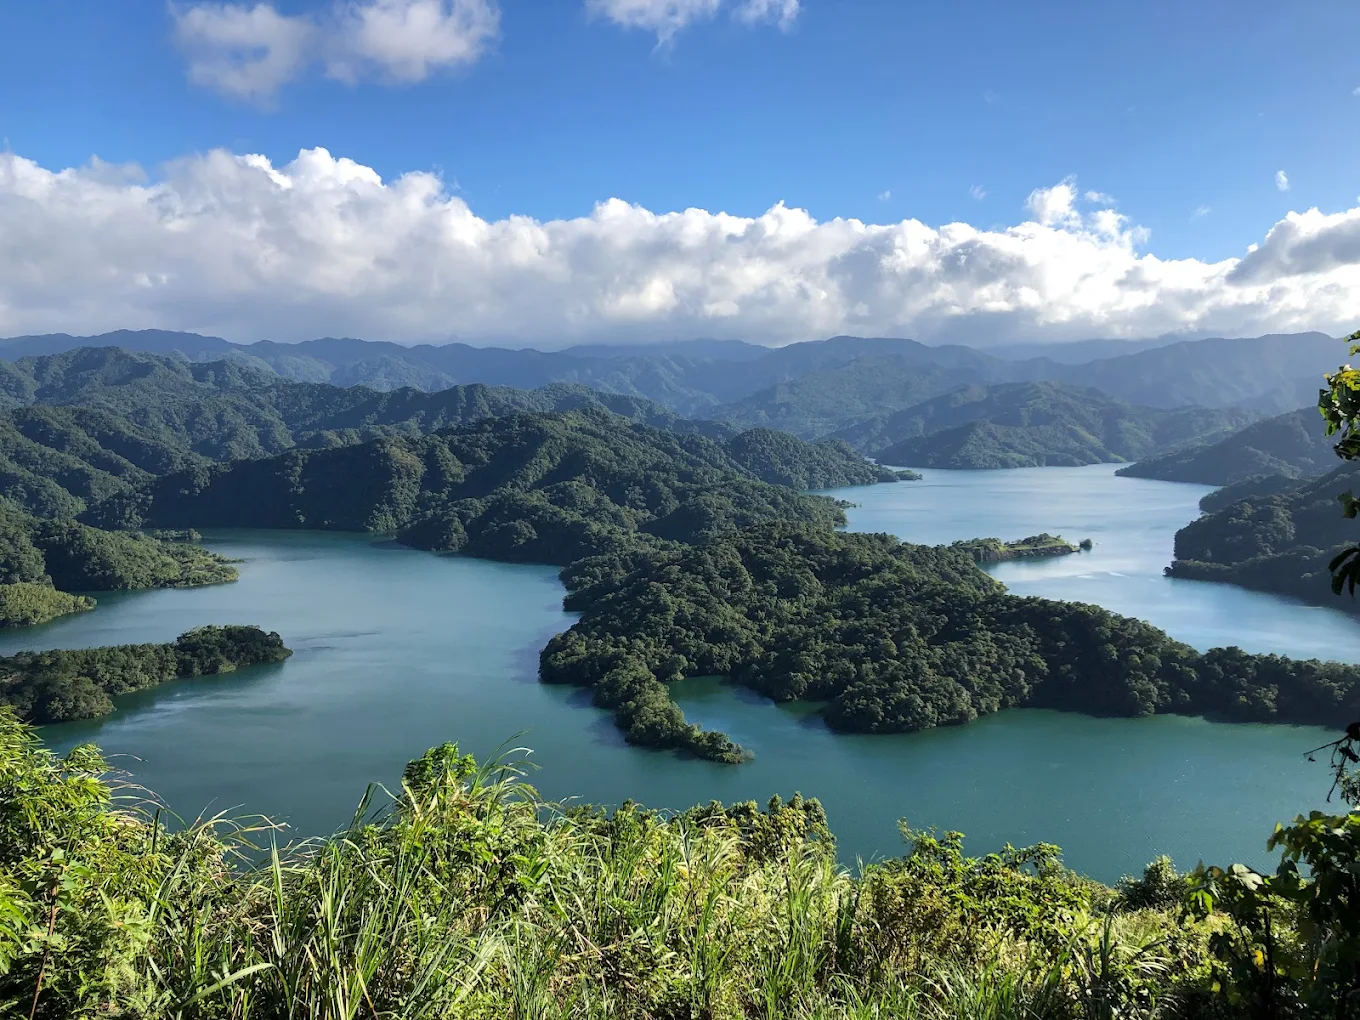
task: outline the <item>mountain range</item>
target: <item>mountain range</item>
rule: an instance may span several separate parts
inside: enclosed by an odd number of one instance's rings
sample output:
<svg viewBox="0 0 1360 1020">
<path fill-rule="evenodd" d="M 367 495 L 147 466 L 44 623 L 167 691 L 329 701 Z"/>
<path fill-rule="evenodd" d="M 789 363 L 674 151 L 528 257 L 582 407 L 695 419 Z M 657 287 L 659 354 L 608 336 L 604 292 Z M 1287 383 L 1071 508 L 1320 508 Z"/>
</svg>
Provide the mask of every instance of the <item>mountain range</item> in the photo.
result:
<svg viewBox="0 0 1360 1020">
<path fill-rule="evenodd" d="M 0 358 L 11 361 L 92 346 L 111 346 L 205 362 L 235 360 L 292 381 L 364 386 L 384 392 L 406 387 L 429 391 L 474 383 L 530 389 L 561 382 L 653 400 L 684 416 L 727 420 L 740 427 L 773 426 L 813 439 L 877 414 L 899 410 L 966 385 L 1047 380 L 1097 388 L 1118 401 L 1154 407 L 1242 405 L 1265 414 L 1290 410 L 1305 402 L 1324 371 L 1334 368 L 1344 355 L 1342 344 L 1320 333 L 1182 341 L 1110 356 L 1110 342 L 1085 345 L 1094 358 L 1073 364 L 1050 357 L 1011 358 L 961 345 L 931 347 L 909 339 L 842 337 L 766 349 L 732 340 L 613 347 L 590 345 L 556 351 L 472 347 L 464 344 L 408 346 L 344 338 L 326 338 L 295 344 L 264 342 L 242 345 L 196 334 L 159 331 L 121 331 L 87 338 L 57 334 L 0 340 Z"/>
<path fill-rule="evenodd" d="M 1236 432 L 1256 419 L 1255 413 L 1239 408 L 1180 407 L 1171 409 L 1131 405 L 1113 399 L 1095 389 L 1057 382 L 1034 382 L 968 386 L 891 414 L 879 414 L 833 435 L 885 463 L 927 467 L 980 468 L 1077 465 L 1131 460 L 1191 444 L 1201 444 Z"/>
</svg>

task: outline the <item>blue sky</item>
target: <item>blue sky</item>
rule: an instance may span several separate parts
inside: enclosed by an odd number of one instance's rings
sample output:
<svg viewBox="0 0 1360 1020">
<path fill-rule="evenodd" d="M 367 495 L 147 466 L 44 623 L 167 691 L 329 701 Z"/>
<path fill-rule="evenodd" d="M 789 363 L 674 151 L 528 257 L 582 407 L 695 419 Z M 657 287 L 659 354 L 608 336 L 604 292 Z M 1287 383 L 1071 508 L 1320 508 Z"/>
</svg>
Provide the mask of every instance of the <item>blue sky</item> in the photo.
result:
<svg viewBox="0 0 1360 1020">
<path fill-rule="evenodd" d="M 818 216 L 1011 222 L 1031 190 L 1075 173 L 1081 185 L 1113 195 L 1153 236 L 1164 255 L 1218 258 L 1238 253 L 1288 208 L 1348 206 L 1359 192 L 1360 62 L 1360 6 L 1350 3 L 922 3 L 888 0 L 806 0 L 791 31 L 745 26 L 721 16 L 687 26 L 660 52 L 648 32 L 618 28 L 568 0 L 505 0 L 500 39 L 478 65 L 411 85 L 343 84 L 313 74 L 281 89 L 272 109 L 229 99 L 188 84 L 165 5 L 151 0 L 46 0 L 6 5 L 0 16 L 0 128 L 14 150 L 53 167 L 83 163 L 90 155 L 148 165 L 218 145 L 286 160 L 302 148 L 320 144 L 391 175 L 414 169 L 440 170 L 482 216 L 517 213 L 548 219 L 583 214 L 598 200 L 616 196 L 660 211 L 694 206 L 752 216 L 781 200 Z M 1291 193 L 1275 189 L 1277 169 L 1287 170 Z M 321 5 L 281 3 L 280 12 L 296 12 Z M 980 203 L 969 195 L 974 184 L 988 193 Z"/>
<path fill-rule="evenodd" d="M 265 155 L 278 167 L 315 145 L 372 168 L 388 181 L 409 171 L 432 171 L 484 221 L 522 215 L 545 221 L 589 215 L 596 203 L 613 196 L 657 212 L 691 208 L 755 218 L 781 200 L 821 221 L 839 216 L 886 224 L 912 217 L 932 226 L 958 221 L 1000 230 L 1024 220 L 1029 194 L 1075 175 L 1077 190 L 1104 192 L 1160 259 L 1222 260 L 1241 255 L 1291 209 L 1336 213 L 1357 205 L 1360 7 L 1352 3 L 1170 2 L 1122 3 L 803 0 L 787 25 L 734 18 L 739 0 L 670 0 L 713 8 L 659 44 L 656 32 L 617 25 L 602 8 L 630 0 L 477 0 L 498 15 L 497 29 L 476 58 L 405 82 L 373 68 L 341 82 L 315 61 L 267 96 L 244 99 L 189 80 L 191 53 L 175 19 L 193 6 L 144 0 L 45 0 L 0 7 L 0 130 L 10 151 L 51 171 L 100 159 L 148 168 L 218 148 Z M 337 4 L 278 1 L 280 17 L 333 18 Z"/>
</svg>

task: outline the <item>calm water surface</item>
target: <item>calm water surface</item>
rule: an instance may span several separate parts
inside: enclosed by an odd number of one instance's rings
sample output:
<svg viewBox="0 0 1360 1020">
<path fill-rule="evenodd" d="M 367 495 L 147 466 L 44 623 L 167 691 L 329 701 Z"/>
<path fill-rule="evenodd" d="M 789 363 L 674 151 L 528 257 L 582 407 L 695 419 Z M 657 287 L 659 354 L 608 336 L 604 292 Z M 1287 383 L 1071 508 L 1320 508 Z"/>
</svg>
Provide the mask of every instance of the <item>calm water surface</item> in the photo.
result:
<svg viewBox="0 0 1360 1020">
<path fill-rule="evenodd" d="M 368 782 L 395 782 L 405 761 L 444 739 L 484 756 L 507 740 L 534 748 L 538 786 L 549 797 L 616 803 L 628 797 L 662 808 L 801 792 L 823 798 L 847 859 L 897 853 L 896 820 L 964 830 L 974 850 L 1045 840 L 1061 843 L 1071 865 L 1106 880 L 1137 869 L 1156 853 L 1169 852 L 1185 867 L 1199 859 L 1265 861 L 1264 841 L 1274 822 L 1322 802 L 1327 785 L 1323 769 L 1301 755 L 1330 736 L 1313 728 L 1209 724 L 1195 719 L 1100 720 L 1053 712 L 1011 711 L 967 726 L 893 738 L 831 735 L 804 706 L 774 706 L 713 680 L 686 681 L 675 693 L 693 719 L 727 731 L 758 754 L 751 765 L 727 767 L 628 748 L 582 694 L 536 683 L 537 652 L 551 635 L 569 626 L 555 570 L 430 555 L 360 536 L 271 532 L 216 532 L 205 544 L 243 560 L 240 582 L 207 589 L 103 596 L 96 612 L 0 638 L 0 651 L 167 639 L 201 623 L 251 622 L 279 631 L 296 653 L 286 664 L 180 683 L 120 700 L 118 713 L 102 721 L 47 727 L 43 735 L 58 750 L 92 739 L 181 814 L 238 807 L 287 819 L 300 834 L 327 831 L 345 822 Z M 1094 602 L 1152 620 L 1197 647 L 1234 642 L 1248 648 L 1360 660 L 1360 629 L 1350 617 L 1222 587 L 1161 578 L 1175 529 L 1193 517 L 1202 488 L 1114 477 L 1109 467 L 996 472 L 929 472 L 924 482 L 838 491 L 859 504 L 850 514 L 852 529 L 889 531 L 923 543 L 983 535 L 1013 538 L 1044 530 L 1096 541 L 1093 553 L 1042 563 L 1002 564 L 996 572 L 1014 591 Z"/>
</svg>

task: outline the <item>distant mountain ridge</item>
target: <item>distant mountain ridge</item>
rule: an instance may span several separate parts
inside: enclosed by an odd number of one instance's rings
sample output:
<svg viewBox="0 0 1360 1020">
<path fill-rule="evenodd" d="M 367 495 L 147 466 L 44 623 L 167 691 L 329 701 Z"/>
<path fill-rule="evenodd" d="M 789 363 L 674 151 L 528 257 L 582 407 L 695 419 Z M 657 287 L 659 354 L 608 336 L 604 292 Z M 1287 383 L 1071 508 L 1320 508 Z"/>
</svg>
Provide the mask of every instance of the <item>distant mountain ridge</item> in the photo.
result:
<svg viewBox="0 0 1360 1020">
<path fill-rule="evenodd" d="M 958 345 L 932 347 L 909 339 L 841 336 L 772 349 L 722 340 L 610 348 L 590 344 L 553 352 L 474 347 L 464 344 L 407 346 L 345 338 L 327 338 L 295 344 L 267 342 L 241 346 L 218 338 L 163 331 L 123 331 L 84 339 L 58 334 L 0 340 L 0 358 L 14 360 L 27 356 L 59 353 L 77 346 L 117 346 L 200 361 L 235 359 L 295 381 L 369 386 L 380 391 L 408 387 L 428 391 L 475 383 L 531 390 L 558 381 L 656 401 L 685 416 L 726 418 L 740 426 L 773 425 L 810 438 L 847 427 L 871 415 L 899 409 L 965 385 L 1053 380 L 1096 388 L 1117 399 L 1146 406 L 1242 406 L 1268 413 L 1298 407 L 1301 388 L 1344 359 L 1344 345 L 1319 333 L 1176 342 L 1134 351 L 1071 364 L 1048 357 L 1016 358 Z M 861 388 L 872 384 L 893 402 L 870 407 Z M 1118 341 L 1088 342 L 1091 353 L 1123 349 Z M 843 406 L 817 392 L 819 386 L 841 391 Z"/>
<path fill-rule="evenodd" d="M 1119 471 L 1120 475 L 1225 486 L 1264 476 L 1300 479 L 1322 474 L 1336 468 L 1339 462 L 1333 448 L 1334 440 L 1326 436 L 1316 406 L 1310 406 L 1256 422 L 1235 435 L 1213 444 L 1148 458 Z"/>
<path fill-rule="evenodd" d="M 430 392 L 409 388 L 387 391 L 291 381 L 248 361 L 232 358 L 206 362 L 108 347 L 94 347 L 0 363 L 0 407 L 20 407 L 37 404 L 84 407 L 120 415 L 140 427 L 211 459 L 266 456 L 299 445 L 334 446 L 382 435 L 420 433 L 473 419 L 521 411 L 559 411 L 597 407 L 663 428 L 725 437 L 737 431 L 726 425 L 688 418 L 647 399 L 593 391 L 578 385 L 557 383 L 530 390 L 474 384 Z"/>
<path fill-rule="evenodd" d="M 988 468 L 1034 466 L 1067 466 L 1125 461 L 1233 433 L 1256 419 L 1256 413 L 1236 408 L 1161 408 L 1132 405 L 1109 397 L 1096 389 L 1059 382 L 1044 381 L 967 386 L 902 410 L 869 419 L 832 435 L 885 463 L 956 468 Z"/>
</svg>

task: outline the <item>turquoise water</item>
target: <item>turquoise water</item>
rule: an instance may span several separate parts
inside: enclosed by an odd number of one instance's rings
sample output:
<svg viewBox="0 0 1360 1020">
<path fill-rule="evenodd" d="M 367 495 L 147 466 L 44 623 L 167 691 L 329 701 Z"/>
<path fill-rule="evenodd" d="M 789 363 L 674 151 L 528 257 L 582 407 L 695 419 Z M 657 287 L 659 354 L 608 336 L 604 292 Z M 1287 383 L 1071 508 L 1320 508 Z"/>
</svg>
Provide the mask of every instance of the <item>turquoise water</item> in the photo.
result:
<svg viewBox="0 0 1360 1020">
<path fill-rule="evenodd" d="M 395 782 L 405 761 L 444 739 L 484 756 L 504 743 L 532 747 L 541 770 L 533 779 L 546 795 L 612 804 L 628 798 L 667 808 L 801 792 L 823 798 L 847 860 L 899 852 L 896 820 L 963 830 L 976 851 L 1041 840 L 1061 843 L 1072 866 L 1107 880 L 1138 869 L 1155 853 L 1170 852 L 1184 867 L 1205 859 L 1265 862 L 1264 841 L 1274 822 L 1321 803 L 1328 787 L 1323 767 L 1302 757 L 1330 735 L 1313 728 L 1227 725 L 1177 718 L 1111 720 L 1040 711 L 1007 712 L 967 726 L 905 736 L 847 737 L 830 734 L 805 706 L 775 706 L 714 680 L 687 681 L 675 693 L 693 719 L 726 730 L 757 753 L 755 762 L 734 768 L 629 748 L 581 692 L 545 687 L 535 681 L 538 651 L 552 634 L 569 626 L 554 569 L 428 555 L 363 536 L 274 532 L 217 532 L 205 544 L 242 560 L 240 582 L 206 589 L 105 595 L 97 611 L 0 638 L 0 651 L 166 639 L 202 623 L 254 623 L 279 631 L 296 654 L 282 665 L 174 684 L 120 700 L 118 713 L 101 721 L 48 727 L 43 735 L 58 750 L 92 739 L 182 815 L 229 809 L 268 813 L 307 835 L 343 825 L 369 782 Z M 1191 518 L 1202 488 L 1124 479 L 1104 468 L 929 474 L 924 482 L 841 491 L 861 504 L 851 512 L 851 527 L 895 532 L 919 541 L 1052 531 L 1095 540 L 1093 553 L 1055 561 L 1003 564 L 995 572 L 1015 590 L 1095 602 L 1152 619 L 1196 646 L 1223 643 L 1360 660 L 1360 627 L 1350 617 L 1227 588 L 1161 578 L 1175 528 Z"/>
</svg>

